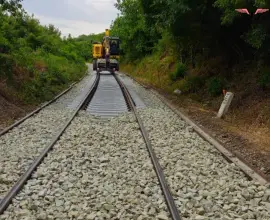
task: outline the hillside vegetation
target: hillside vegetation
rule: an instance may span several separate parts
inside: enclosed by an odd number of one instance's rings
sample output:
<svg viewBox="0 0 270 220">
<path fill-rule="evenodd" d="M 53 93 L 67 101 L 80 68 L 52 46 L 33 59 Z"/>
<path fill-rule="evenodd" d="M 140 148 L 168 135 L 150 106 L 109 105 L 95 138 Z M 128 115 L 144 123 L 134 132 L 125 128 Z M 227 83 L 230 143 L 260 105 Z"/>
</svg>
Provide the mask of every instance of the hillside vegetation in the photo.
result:
<svg viewBox="0 0 270 220">
<path fill-rule="evenodd" d="M 2 0 L 0 6 L 0 97 L 12 102 L 30 103 L 35 104 L 50 99 L 69 84 L 83 76 L 86 70 L 85 61 L 86 57 L 85 46 L 84 44 L 70 37 L 62 38 L 59 30 L 52 25 L 46 26 L 40 25 L 39 21 L 25 12 L 19 4 L 19 1 L 4 1 Z"/>
<path fill-rule="evenodd" d="M 269 8 L 269 2 L 261 0 L 252 0 L 248 1 L 242 0 L 207 0 L 203 1 L 191 0 L 118 0 L 116 6 L 121 12 L 120 16 L 111 24 L 112 34 L 120 37 L 122 41 L 122 48 L 125 54 L 122 60 L 122 68 L 140 80 L 155 87 L 167 92 L 172 92 L 176 89 L 181 90 L 182 96 L 189 97 L 217 111 L 223 96 L 223 89 L 235 92 L 235 98 L 231 112 L 236 114 L 230 116 L 249 123 L 255 123 L 259 126 L 264 125 L 270 126 L 270 89 L 270 64 L 269 60 L 270 52 L 270 12 L 254 15 L 257 8 Z M 236 8 L 247 8 L 251 15 L 243 14 L 236 12 Z"/>
</svg>

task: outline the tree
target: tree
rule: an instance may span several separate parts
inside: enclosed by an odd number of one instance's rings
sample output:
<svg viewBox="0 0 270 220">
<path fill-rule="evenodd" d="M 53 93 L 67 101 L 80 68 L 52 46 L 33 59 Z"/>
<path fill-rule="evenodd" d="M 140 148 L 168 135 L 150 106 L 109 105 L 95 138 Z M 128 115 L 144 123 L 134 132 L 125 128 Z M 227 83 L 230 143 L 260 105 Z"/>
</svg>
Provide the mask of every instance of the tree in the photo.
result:
<svg viewBox="0 0 270 220">
<path fill-rule="evenodd" d="M 251 13 L 255 12 L 258 7 L 270 7 L 264 0 L 207 0 L 203 1 L 191 0 L 151 0 L 147 1 L 141 0 L 118 0 L 116 6 L 121 12 L 120 16 L 113 22 L 112 26 L 113 32 L 119 35 L 123 42 L 123 47 L 127 56 L 137 59 L 147 54 L 152 52 L 154 47 L 158 45 L 161 39 L 163 38 L 168 40 L 167 44 L 174 44 L 179 54 L 185 54 L 192 57 L 201 52 L 204 48 L 208 48 L 210 52 L 209 56 L 222 56 L 230 63 L 241 61 L 246 58 L 251 59 L 254 54 L 268 54 L 270 50 L 270 13 L 267 13 L 254 16 L 243 15 L 235 11 L 236 8 L 248 8 Z"/>
<path fill-rule="evenodd" d="M 15 2 L 7 1 L 3 1 L 0 10 L 0 78 L 1 82 L 8 82 L 8 86 L 20 93 L 20 97 L 32 102 L 41 101 L 49 99 L 69 82 L 78 79 L 85 71 L 85 58 L 81 52 L 82 47 L 76 44 L 75 39 L 62 40 L 60 31 L 52 25 L 46 26 L 42 26 L 39 21 L 32 16 L 30 16 L 22 9 L 14 7 L 19 1 Z M 3 9 L 3 3 L 6 6 L 10 5 L 15 8 L 14 12 L 9 11 L 10 8 Z"/>
<path fill-rule="evenodd" d="M 122 42 L 121 46 L 127 57 L 131 60 L 135 60 L 147 54 L 151 53 L 157 40 L 156 36 L 152 30 L 146 23 L 145 16 L 143 13 L 143 9 L 140 1 L 126 0 L 118 0 L 116 6 L 118 10 L 122 13 L 116 19 L 111 26 L 111 35 L 119 36 Z"/>
<path fill-rule="evenodd" d="M 24 0 L 0 0 L 0 5 L 2 9 L 2 10 L 12 12 L 10 13 L 14 13 L 17 9 L 21 9 L 22 7 L 20 3 Z"/>
</svg>

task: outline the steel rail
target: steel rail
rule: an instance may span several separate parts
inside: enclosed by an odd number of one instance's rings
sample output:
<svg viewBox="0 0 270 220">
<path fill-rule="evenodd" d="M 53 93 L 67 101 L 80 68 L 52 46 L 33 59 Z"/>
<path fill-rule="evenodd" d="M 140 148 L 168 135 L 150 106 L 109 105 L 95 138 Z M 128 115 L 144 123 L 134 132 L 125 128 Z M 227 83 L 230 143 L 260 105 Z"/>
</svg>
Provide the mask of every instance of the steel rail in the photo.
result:
<svg viewBox="0 0 270 220">
<path fill-rule="evenodd" d="M 21 124 L 28 119 L 34 115 L 38 113 L 46 107 L 58 100 L 61 97 L 71 90 L 77 83 L 81 81 L 84 77 L 80 78 L 82 79 L 77 80 L 79 81 L 73 83 L 65 90 L 51 100 L 42 105 L 36 109 L 19 120 L 13 124 L 6 128 L 2 131 L 0 132 L 0 136 L 1 136 L 7 133 L 14 128 Z"/>
<path fill-rule="evenodd" d="M 91 88 L 74 112 L 67 122 L 53 138 L 51 142 L 35 160 L 28 169 L 19 179 L 6 195 L 0 202 L 0 216 L 4 212 L 12 201 L 12 200 L 20 191 L 26 183 L 31 177 L 33 173 L 42 162 L 47 155 L 53 148 L 53 147 L 65 131 L 69 126 L 78 113 L 83 107 L 85 103 L 89 101 L 89 96 L 92 97 L 97 87 L 99 82 L 100 76 L 98 73 L 94 82 Z"/>
<path fill-rule="evenodd" d="M 221 154 L 229 163 L 233 163 L 239 167 L 244 174 L 248 179 L 256 181 L 263 185 L 270 183 L 270 179 L 263 173 L 248 162 L 242 157 L 234 152 L 233 152 L 229 150 L 221 143 L 207 131 L 202 127 L 198 126 L 196 122 L 195 122 L 191 119 L 179 109 L 170 101 L 168 100 L 158 92 L 152 88 L 150 86 L 150 88 L 146 86 L 137 80 L 133 77 L 126 73 L 123 74 L 127 76 L 137 83 L 145 89 L 149 91 L 154 95 L 164 104 L 183 120 L 189 125 L 192 126 L 195 132 L 206 141 L 209 143 L 218 150 Z"/>
<path fill-rule="evenodd" d="M 137 111 L 132 98 L 126 87 L 119 78 L 119 77 L 115 75 L 115 77 L 120 86 L 127 101 L 133 112 L 140 127 L 141 132 L 146 144 L 147 149 L 151 159 L 153 165 L 160 184 L 166 202 L 170 213 L 173 220 L 180 220 L 182 219 L 172 196 L 163 171 L 156 155 L 149 139 L 149 136 L 139 115 Z"/>
<path fill-rule="evenodd" d="M 85 109 L 87 112 L 94 116 L 104 118 L 110 118 L 118 115 L 122 113 L 130 111 L 128 107 L 127 103 L 121 89 L 119 85 L 112 74 L 103 73 L 105 74 L 101 74 L 100 82 L 99 84 L 96 92 L 91 102 Z"/>
</svg>

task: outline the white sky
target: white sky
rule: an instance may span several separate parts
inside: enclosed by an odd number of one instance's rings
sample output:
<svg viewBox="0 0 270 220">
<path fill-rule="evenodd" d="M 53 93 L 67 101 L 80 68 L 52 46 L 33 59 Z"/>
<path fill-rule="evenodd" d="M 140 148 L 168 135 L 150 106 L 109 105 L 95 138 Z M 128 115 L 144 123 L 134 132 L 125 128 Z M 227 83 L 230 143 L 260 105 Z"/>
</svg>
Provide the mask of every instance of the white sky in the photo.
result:
<svg viewBox="0 0 270 220">
<path fill-rule="evenodd" d="M 84 34 L 99 33 L 104 32 L 106 28 L 110 28 L 111 23 L 116 17 L 118 12 L 114 5 L 115 0 L 23 0 L 22 4 L 25 10 L 30 14 L 34 14 L 36 18 L 40 19 L 41 24 L 47 25 L 52 24 L 61 30 L 62 35 L 66 36 L 70 33 L 74 37 Z"/>
</svg>

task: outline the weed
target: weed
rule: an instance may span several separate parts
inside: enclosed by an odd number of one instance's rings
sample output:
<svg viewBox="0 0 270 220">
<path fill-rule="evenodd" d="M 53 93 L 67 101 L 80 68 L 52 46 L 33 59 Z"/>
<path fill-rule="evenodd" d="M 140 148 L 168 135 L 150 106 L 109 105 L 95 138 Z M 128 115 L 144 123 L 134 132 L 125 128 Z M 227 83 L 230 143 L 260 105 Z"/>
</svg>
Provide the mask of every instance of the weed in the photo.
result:
<svg viewBox="0 0 270 220">
<path fill-rule="evenodd" d="M 187 68 L 185 64 L 181 63 L 177 63 L 176 68 L 176 70 L 170 74 L 170 79 L 173 81 L 175 81 L 181 78 L 184 78 L 185 74 L 186 74 Z"/>
<path fill-rule="evenodd" d="M 207 86 L 209 94 L 213 96 L 220 96 L 218 95 L 222 94 L 222 90 L 224 85 L 224 81 L 219 77 L 214 77 L 210 78 L 207 82 Z"/>
<path fill-rule="evenodd" d="M 204 85 L 204 79 L 202 77 L 198 76 L 185 76 L 178 84 L 178 88 L 184 93 L 195 93 L 200 91 Z"/>
<path fill-rule="evenodd" d="M 270 68 L 264 68 L 261 73 L 259 77 L 259 81 L 258 79 L 259 84 L 262 88 L 266 88 L 266 87 L 270 86 Z"/>
</svg>

